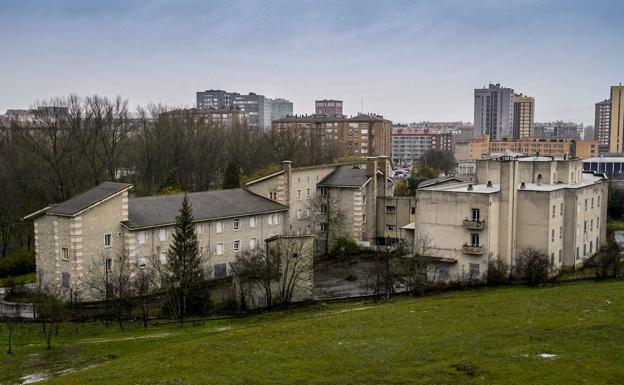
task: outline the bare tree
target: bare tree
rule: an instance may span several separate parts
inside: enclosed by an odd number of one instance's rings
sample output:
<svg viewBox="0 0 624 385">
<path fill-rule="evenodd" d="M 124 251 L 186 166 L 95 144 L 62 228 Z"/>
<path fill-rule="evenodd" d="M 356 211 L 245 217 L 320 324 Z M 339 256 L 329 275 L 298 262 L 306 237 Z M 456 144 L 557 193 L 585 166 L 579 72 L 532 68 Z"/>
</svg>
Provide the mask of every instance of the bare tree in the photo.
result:
<svg viewBox="0 0 624 385">
<path fill-rule="evenodd" d="M 13 349 L 12 348 L 13 337 L 15 332 L 19 327 L 23 321 L 21 310 L 21 304 L 18 300 L 17 302 L 10 304 L 5 304 L 0 302 L 0 307 L 4 307 L 3 311 L 0 311 L 0 324 L 3 323 L 6 325 L 7 331 L 7 353 L 11 354 Z M 15 290 L 17 286 L 16 286 L 15 282 L 9 282 L 8 288 L 10 292 L 11 291 Z"/>
<path fill-rule="evenodd" d="M 429 280 L 428 276 L 433 264 L 431 259 L 432 243 L 432 238 L 427 234 L 417 232 L 413 244 L 399 249 L 400 251 L 393 264 L 396 272 L 398 283 L 402 286 L 404 290 L 415 296 L 422 295 L 429 284 Z"/>
<path fill-rule="evenodd" d="M 132 289 L 135 296 L 135 299 L 141 310 L 141 314 L 144 328 L 147 328 L 149 316 L 149 308 L 151 297 L 156 288 L 154 281 L 154 270 L 150 267 L 154 264 L 139 269 L 132 281 Z"/>
<path fill-rule="evenodd" d="M 50 286 L 48 287 L 43 287 L 38 289 L 34 297 L 34 305 L 38 319 L 42 327 L 42 332 L 46 342 L 47 349 L 50 350 L 52 347 L 52 337 L 58 334 L 59 327 L 66 318 L 66 305 L 62 295 L 61 290 L 55 287 Z"/>
<path fill-rule="evenodd" d="M 310 214 L 306 219 L 315 227 L 319 236 L 323 241 L 324 254 L 330 253 L 332 243 L 344 232 L 344 226 L 346 218 L 344 211 L 340 207 L 338 198 L 334 196 L 332 190 L 324 187 L 320 187 L 317 193 L 308 203 L 306 209 Z"/>
<path fill-rule="evenodd" d="M 241 295 L 244 299 L 244 294 L 250 290 L 245 290 L 244 285 L 258 285 L 262 290 L 267 307 L 271 307 L 277 304 L 287 306 L 295 300 L 298 291 L 306 290 L 306 286 L 312 285 L 312 268 L 313 242 L 312 237 L 302 236 L 281 236 L 274 239 L 268 240 L 265 248 L 258 248 L 242 253 L 236 263 L 232 264 L 241 285 Z"/>
<path fill-rule="evenodd" d="M 521 250 L 516 259 L 516 273 L 524 279 L 529 286 L 536 286 L 545 282 L 548 278 L 549 271 L 551 266 L 548 255 L 541 251 L 531 248 L 526 248 Z"/>
<path fill-rule="evenodd" d="M 130 299 L 134 294 L 133 278 L 137 269 L 136 264 L 132 262 L 127 255 L 122 253 L 114 256 L 101 255 L 100 258 L 96 259 L 90 267 L 88 272 L 87 285 L 99 298 L 104 298 L 107 317 L 108 320 L 109 316 L 109 310 L 112 310 L 114 316 L 121 330 L 124 330 L 123 323 L 124 319 L 127 315 L 130 303 Z"/>
</svg>

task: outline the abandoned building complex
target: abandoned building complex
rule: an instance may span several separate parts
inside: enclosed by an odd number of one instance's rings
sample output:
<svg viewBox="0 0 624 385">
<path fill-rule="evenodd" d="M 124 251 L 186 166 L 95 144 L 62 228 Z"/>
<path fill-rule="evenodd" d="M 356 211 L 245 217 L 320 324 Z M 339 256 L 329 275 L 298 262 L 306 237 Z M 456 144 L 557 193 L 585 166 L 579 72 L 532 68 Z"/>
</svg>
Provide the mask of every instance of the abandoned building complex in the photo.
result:
<svg viewBox="0 0 624 385">
<path fill-rule="evenodd" d="M 189 193 L 201 254 L 213 279 L 231 276 L 240 253 L 264 246 L 266 241 L 287 237 L 303 237 L 307 245 L 316 244 L 305 248 L 311 261 L 313 254 L 323 252 L 322 235 L 329 230 L 324 220 L 330 211 L 341 213 L 342 217 L 336 236 L 350 237 L 364 247 L 402 243 L 416 248 L 424 236 L 428 239 L 426 252 L 441 280 L 467 274 L 480 276 L 486 273 L 489 259 L 500 258 L 512 266 L 520 250 L 531 247 L 548 254 L 553 270 L 578 266 L 597 251 L 606 238 L 607 181 L 605 175 L 584 171 L 580 159 L 541 157 L 510 157 L 477 161 L 475 181 L 452 176 L 426 181 L 411 197 L 394 197 L 390 173 L 392 166 L 389 157 L 368 157 L 366 161 L 295 168 L 285 160 L 281 171 L 247 183 L 243 188 Z M 86 277 L 89 267 L 99 258 L 124 254 L 141 269 L 156 260 L 165 263 L 172 240 L 173 226 L 184 195 L 133 197 L 131 184 L 105 182 L 62 203 L 47 207 L 26 217 L 34 222 L 37 273 L 43 284 L 61 287 L 87 299 Z M 299 292 L 299 300 L 312 296 L 311 288 Z M 310 279 L 306 287 L 311 286 L 312 267 L 310 263 Z"/>
</svg>

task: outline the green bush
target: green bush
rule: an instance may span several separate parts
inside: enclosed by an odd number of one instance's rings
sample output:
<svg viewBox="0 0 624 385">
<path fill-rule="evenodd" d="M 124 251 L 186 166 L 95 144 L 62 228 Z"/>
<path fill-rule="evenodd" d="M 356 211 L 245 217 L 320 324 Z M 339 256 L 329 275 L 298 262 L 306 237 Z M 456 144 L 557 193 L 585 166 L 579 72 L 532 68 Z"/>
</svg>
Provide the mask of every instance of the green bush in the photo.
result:
<svg viewBox="0 0 624 385">
<path fill-rule="evenodd" d="M 29 273 L 35 271 L 35 258 L 34 251 L 29 252 L 25 249 L 19 249 L 0 260 L 0 278 L 12 277 Z"/>
<path fill-rule="evenodd" d="M 496 258 L 488 262 L 488 269 L 486 279 L 488 285 L 493 286 L 497 286 L 502 285 L 508 283 L 510 275 L 510 269 L 507 263 L 500 259 Z"/>
</svg>

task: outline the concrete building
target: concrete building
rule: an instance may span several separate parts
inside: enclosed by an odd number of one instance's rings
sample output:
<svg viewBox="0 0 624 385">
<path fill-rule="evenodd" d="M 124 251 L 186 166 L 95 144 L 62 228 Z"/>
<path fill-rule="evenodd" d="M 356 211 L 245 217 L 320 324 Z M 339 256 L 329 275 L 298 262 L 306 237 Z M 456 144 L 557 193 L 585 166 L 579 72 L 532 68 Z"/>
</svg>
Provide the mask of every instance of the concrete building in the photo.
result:
<svg viewBox="0 0 624 385">
<path fill-rule="evenodd" d="M 89 289 L 87 283 L 89 269 L 103 258 L 107 259 L 106 266 L 110 266 L 115 258 L 124 255 L 129 256 L 129 262 L 142 269 L 157 260 L 166 265 L 168 251 L 172 241 L 173 227 L 184 195 L 172 195 L 135 198 L 128 197 L 132 186 L 128 184 L 105 182 L 57 205 L 51 206 L 25 217 L 34 221 L 37 276 L 42 278 L 44 285 L 57 287 L 79 299 L 91 299 L 94 295 Z M 231 275 L 230 263 L 234 262 L 241 252 L 261 246 L 265 239 L 283 234 L 288 224 L 287 207 L 271 200 L 242 189 L 189 193 L 188 197 L 191 204 L 202 257 L 207 271 L 216 279 Z"/>
<path fill-rule="evenodd" d="M 418 131 L 401 128 L 397 128 L 392 130 L 392 158 L 394 163 L 399 164 L 410 164 L 416 161 L 427 151 L 431 149 L 453 152 L 453 135 L 449 133 L 443 133 L 426 130 L 422 130 Z"/>
<path fill-rule="evenodd" d="M 560 121 L 554 121 L 556 122 L 536 123 L 534 124 L 534 128 L 532 136 L 535 138 L 548 139 L 581 139 L 583 136 L 583 124 L 581 123 L 566 122 Z"/>
<path fill-rule="evenodd" d="M 463 277 L 479 277 L 486 273 L 488 261 L 494 258 L 500 258 L 510 266 L 514 266 L 520 253 L 527 248 L 534 248 L 548 255 L 553 273 L 564 268 L 572 268 L 580 265 L 597 251 L 606 238 L 607 198 L 608 183 L 603 175 L 583 172 L 581 159 L 553 159 L 549 157 L 534 157 L 518 158 L 504 157 L 499 159 L 477 161 L 476 180 L 472 182 L 436 185 L 417 190 L 416 220 L 414 226 L 414 239 L 428 239 L 428 255 L 437 262 L 434 269 L 437 277 L 444 279 L 455 279 Z"/>
<path fill-rule="evenodd" d="M 315 100 L 315 115 L 325 115 L 330 116 L 339 115 L 343 115 L 343 101 L 330 99 L 325 99 L 321 100 Z"/>
<path fill-rule="evenodd" d="M 298 116 L 289 116 L 281 119 L 273 120 L 272 129 L 277 132 L 284 131 L 289 131 L 305 139 L 309 146 L 309 151 L 316 151 L 320 149 L 336 146 L 344 150 L 347 154 L 361 156 L 391 156 L 391 142 L 392 122 L 378 115 L 370 114 L 361 114 L 353 117 L 346 117 L 342 115 L 328 116 L 324 115 Z"/>
<path fill-rule="evenodd" d="M 621 185 L 624 184 L 624 156 L 601 156 L 599 157 L 592 157 L 583 159 L 583 167 L 585 171 L 590 171 L 607 175 L 611 182 Z"/>
<path fill-rule="evenodd" d="M 474 119 L 473 138 L 477 138 L 481 135 L 487 135 L 493 140 L 497 140 L 505 138 L 513 138 L 514 97 L 514 91 L 510 88 L 505 88 L 498 84 L 489 84 L 488 88 L 474 89 Z"/>
<path fill-rule="evenodd" d="M 454 146 L 455 150 L 455 158 L 458 160 L 472 160 L 485 159 L 496 155 L 512 153 L 527 156 L 537 155 L 561 157 L 567 156 L 584 158 L 598 156 L 598 142 L 593 140 L 591 141 L 563 139 L 555 139 L 523 138 L 519 140 L 490 140 L 484 135 L 479 140 L 461 141 L 456 142 Z"/>
<path fill-rule="evenodd" d="M 265 118 L 265 96 L 254 93 L 250 93 L 247 95 L 219 90 L 208 90 L 196 93 L 197 109 L 205 111 L 212 109 L 217 110 L 224 110 L 235 109 L 245 112 L 248 123 L 251 127 L 256 127 L 262 129 L 267 129 Z"/>
<path fill-rule="evenodd" d="M 601 154 L 609 152 L 610 134 L 611 100 L 607 99 L 595 104 L 595 113 L 594 136 L 594 140 L 597 140 L 599 144 Z"/>
<path fill-rule="evenodd" d="M 289 208 L 286 232 L 290 234 L 303 235 L 314 234 L 322 238 L 325 233 L 322 225 L 323 217 L 314 214 L 314 210 L 331 210 L 332 206 L 343 215 L 341 235 L 354 239 L 364 245 L 370 245 L 376 238 L 375 228 L 376 196 L 392 195 L 393 190 L 390 178 L 391 163 L 387 157 L 371 157 L 366 161 L 335 165 L 326 165 L 292 168 L 291 162 L 285 161 L 281 171 L 248 183 L 245 188 L 254 193 L 266 197 Z"/>
<path fill-rule="evenodd" d="M 624 86 L 620 85 L 611 87 L 611 96 L 610 119 L 610 133 L 609 152 L 619 154 L 624 153 Z"/>
<path fill-rule="evenodd" d="M 534 98 L 520 94 L 514 94 L 513 100 L 514 102 L 513 125 L 513 138 L 516 139 L 528 137 L 532 137 L 533 125 L 534 127 L 535 105 Z"/>
</svg>

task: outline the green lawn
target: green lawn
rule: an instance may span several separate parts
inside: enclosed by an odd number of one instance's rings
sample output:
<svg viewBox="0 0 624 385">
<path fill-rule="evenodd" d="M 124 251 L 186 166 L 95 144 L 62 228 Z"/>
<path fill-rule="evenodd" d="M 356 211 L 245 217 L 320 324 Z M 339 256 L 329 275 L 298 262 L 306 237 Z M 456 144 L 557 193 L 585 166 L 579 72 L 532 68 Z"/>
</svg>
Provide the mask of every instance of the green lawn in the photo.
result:
<svg viewBox="0 0 624 385">
<path fill-rule="evenodd" d="M 36 278 L 36 276 L 35 272 L 34 272 L 26 274 L 17 276 L 10 278 L 0 278 L 0 287 L 4 287 L 7 286 L 8 282 L 11 280 L 18 284 L 30 283 L 35 282 Z"/>
<path fill-rule="evenodd" d="M 15 354 L 0 358 L 0 383 L 16 383 L 22 375 L 38 373 L 55 374 L 50 383 L 71 384 L 345 384 L 621 384 L 624 378 L 624 282 L 593 282 L 587 281 L 537 289 L 521 287 L 476 290 L 416 299 L 403 298 L 382 304 L 364 302 L 313 306 L 285 312 L 273 312 L 243 319 L 213 321 L 181 328 L 169 325 L 150 328 L 145 331 L 135 324 L 126 332 L 103 328 L 100 324 L 63 326 L 52 352 L 44 350 L 43 341 L 33 327 L 20 333 Z M 2 329 L 0 342 L 4 344 L 6 332 Z"/>
</svg>

